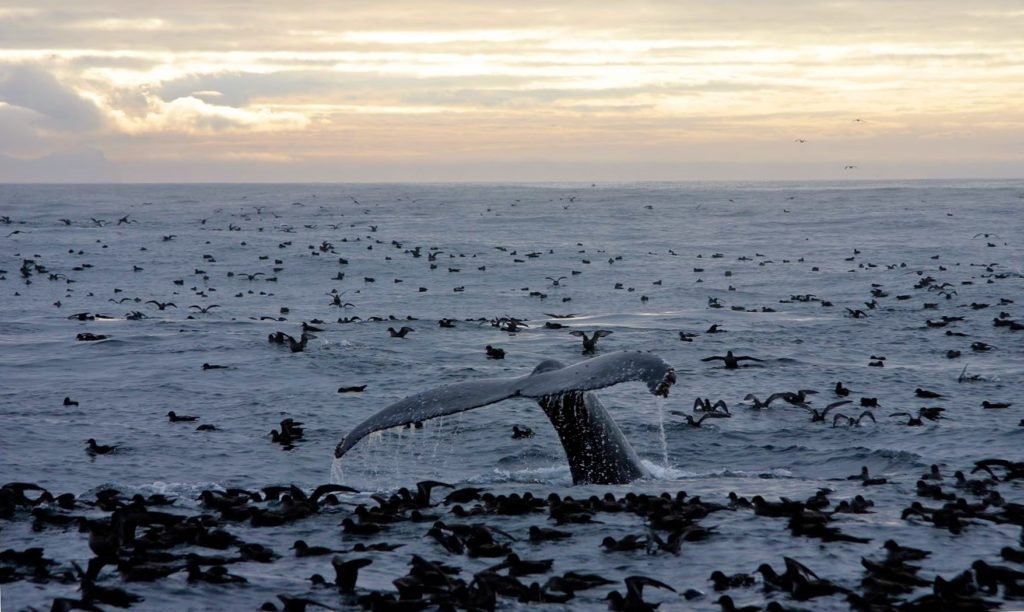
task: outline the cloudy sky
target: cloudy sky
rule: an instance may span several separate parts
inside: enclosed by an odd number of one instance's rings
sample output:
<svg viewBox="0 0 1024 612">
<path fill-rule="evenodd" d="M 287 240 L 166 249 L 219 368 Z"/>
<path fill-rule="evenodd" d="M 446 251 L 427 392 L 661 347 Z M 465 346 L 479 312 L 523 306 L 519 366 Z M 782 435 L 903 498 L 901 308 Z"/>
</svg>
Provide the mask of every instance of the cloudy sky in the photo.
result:
<svg viewBox="0 0 1024 612">
<path fill-rule="evenodd" d="M 502 1 L 268 1 L 0 0 L 0 181 L 341 181 L 805 179 L 824 178 L 1024 177 L 1024 4 L 1019 0 L 742 0 L 598 2 Z"/>
</svg>

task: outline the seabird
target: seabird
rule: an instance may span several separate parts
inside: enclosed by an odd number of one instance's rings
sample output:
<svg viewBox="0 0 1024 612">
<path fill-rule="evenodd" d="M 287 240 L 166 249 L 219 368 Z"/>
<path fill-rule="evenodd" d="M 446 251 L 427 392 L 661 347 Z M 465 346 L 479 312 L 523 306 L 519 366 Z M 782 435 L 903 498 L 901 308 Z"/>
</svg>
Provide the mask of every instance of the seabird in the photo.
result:
<svg viewBox="0 0 1024 612">
<path fill-rule="evenodd" d="M 99 445 L 94 438 L 87 439 L 88 446 L 87 453 L 92 454 L 107 454 L 112 452 L 119 448 L 119 445 Z"/>
<path fill-rule="evenodd" d="M 414 331 L 414 329 L 408 326 L 404 326 L 400 329 L 396 331 L 393 327 L 389 327 L 388 330 L 390 337 L 397 338 L 405 338 L 408 333 Z"/>
<path fill-rule="evenodd" d="M 713 356 L 701 359 L 701 361 L 708 362 L 716 360 L 723 360 L 726 369 L 736 369 L 740 368 L 739 361 L 755 361 L 760 362 L 763 360 L 749 356 L 734 356 L 733 352 L 730 349 L 725 356 Z"/>
<path fill-rule="evenodd" d="M 728 413 L 716 412 L 705 412 L 700 419 L 695 420 L 690 414 L 675 410 L 669 410 L 670 414 L 684 417 L 686 420 L 686 424 L 690 427 L 696 428 L 701 426 L 704 420 L 708 418 L 729 418 L 732 416 Z"/>
<path fill-rule="evenodd" d="M 823 411 L 819 412 L 817 410 L 806 405 L 799 406 L 811 412 L 812 417 L 811 422 L 822 422 L 826 421 L 827 415 L 831 410 L 844 405 L 852 403 L 852 400 L 844 400 L 828 404 Z M 836 423 L 834 418 L 833 425 Z"/>
<path fill-rule="evenodd" d="M 923 422 L 921 417 L 915 417 L 908 412 L 899 412 L 895 413 L 892 413 L 888 416 L 893 417 L 900 417 L 905 416 L 909 419 L 906 425 L 911 426 L 922 426 Z"/>
<path fill-rule="evenodd" d="M 204 314 L 208 313 L 212 309 L 220 306 L 216 304 L 212 304 L 204 307 L 197 305 L 190 305 L 189 308 L 193 308 L 198 309 L 199 312 Z"/>
<path fill-rule="evenodd" d="M 568 334 L 582 338 L 582 354 L 587 355 L 591 355 L 596 353 L 596 346 L 598 339 L 612 334 L 612 331 L 602 329 L 594 331 L 592 336 L 588 337 L 586 332 L 579 330 L 573 330 Z"/>
</svg>

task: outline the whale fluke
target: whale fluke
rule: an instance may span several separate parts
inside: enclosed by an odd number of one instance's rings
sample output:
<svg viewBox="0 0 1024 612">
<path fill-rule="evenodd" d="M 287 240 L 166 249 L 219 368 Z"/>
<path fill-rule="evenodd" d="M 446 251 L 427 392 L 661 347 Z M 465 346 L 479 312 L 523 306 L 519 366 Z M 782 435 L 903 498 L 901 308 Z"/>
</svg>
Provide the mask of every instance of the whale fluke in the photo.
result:
<svg viewBox="0 0 1024 612">
<path fill-rule="evenodd" d="M 643 381 L 654 395 L 667 396 L 670 386 L 676 381 L 674 370 L 658 356 L 637 351 L 623 351 L 596 357 L 568 366 L 554 360 L 544 360 L 528 375 L 510 378 L 495 378 L 445 385 L 407 397 L 387 407 L 356 426 L 335 448 L 335 457 L 339 458 L 370 433 L 432 418 L 454 414 L 516 397 L 536 399 L 558 432 L 566 452 L 575 483 L 622 483 L 647 475 L 635 453 L 611 417 L 591 391 L 629 381 Z"/>
</svg>

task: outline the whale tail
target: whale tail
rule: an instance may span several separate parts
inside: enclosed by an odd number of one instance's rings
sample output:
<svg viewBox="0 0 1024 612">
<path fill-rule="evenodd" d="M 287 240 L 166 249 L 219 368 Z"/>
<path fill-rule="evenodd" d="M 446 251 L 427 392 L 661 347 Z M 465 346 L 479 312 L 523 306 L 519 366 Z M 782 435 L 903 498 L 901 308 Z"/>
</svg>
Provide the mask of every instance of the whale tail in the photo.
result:
<svg viewBox="0 0 1024 612">
<path fill-rule="evenodd" d="M 645 474 L 635 453 L 611 417 L 591 391 L 629 381 L 643 381 L 654 395 L 665 396 L 676 379 L 674 370 L 658 356 L 642 352 L 624 351 L 608 354 L 568 366 L 554 360 L 544 360 L 528 375 L 512 378 L 488 379 L 445 385 L 407 397 L 387 407 L 360 423 L 335 448 L 335 458 L 339 458 L 370 433 L 485 406 L 515 397 L 536 399 L 558 432 L 569 461 L 575 482 L 627 482 Z M 617 466 L 633 466 L 621 470 Z"/>
</svg>

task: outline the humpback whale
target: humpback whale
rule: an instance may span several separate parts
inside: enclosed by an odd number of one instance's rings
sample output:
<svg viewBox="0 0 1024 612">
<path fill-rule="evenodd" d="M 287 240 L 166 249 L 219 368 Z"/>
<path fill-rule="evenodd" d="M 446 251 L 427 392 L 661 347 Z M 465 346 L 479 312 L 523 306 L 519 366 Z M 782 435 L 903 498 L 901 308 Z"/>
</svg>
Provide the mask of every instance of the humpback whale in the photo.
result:
<svg viewBox="0 0 1024 612">
<path fill-rule="evenodd" d="M 485 379 L 446 385 L 409 396 L 383 409 L 358 425 L 340 441 L 335 450 L 335 457 L 340 458 L 363 438 L 374 432 L 432 418 L 454 414 L 513 398 L 536 399 L 555 429 L 565 450 L 574 484 L 624 484 L 649 475 L 618 426 L 592 391 L 627 381 L 643 381 L 652 394 L 665 397 L 676 380 L 675 371 L 658 356 L 638 351 L 621 351 L 593 358 L 568 366 L 554 360 L 543 360 L 530 374 L 518 377 Z"/>
</svg>

